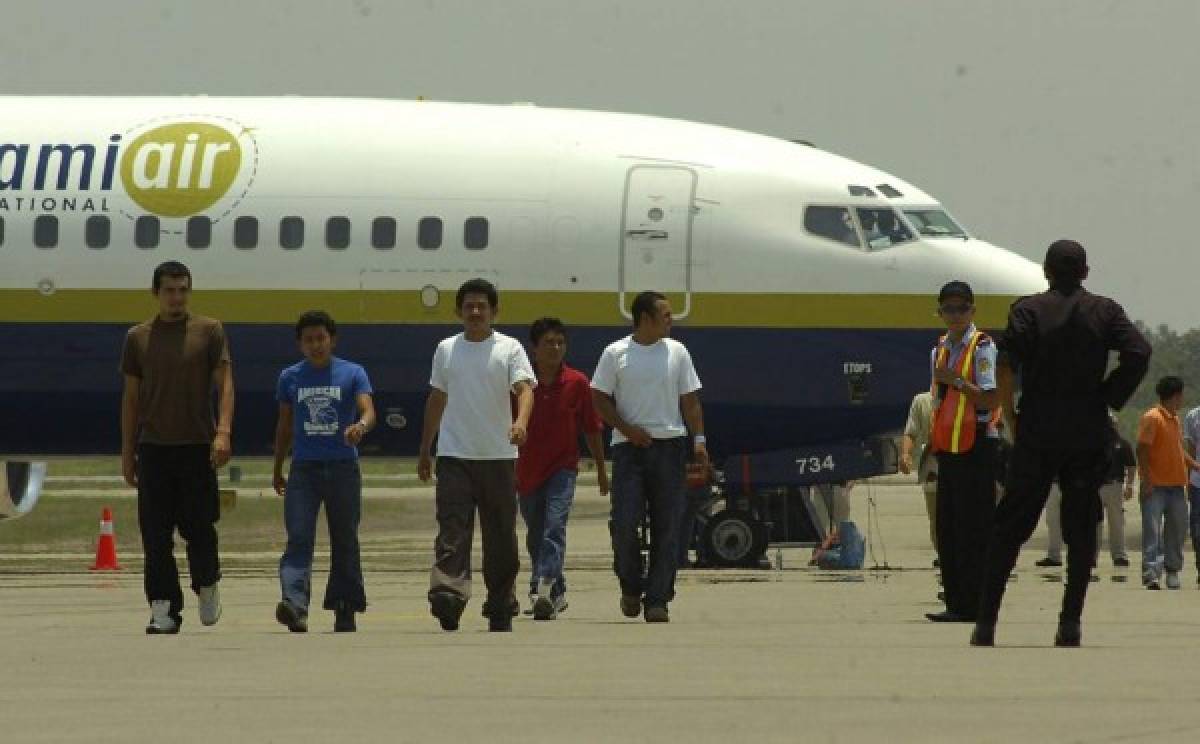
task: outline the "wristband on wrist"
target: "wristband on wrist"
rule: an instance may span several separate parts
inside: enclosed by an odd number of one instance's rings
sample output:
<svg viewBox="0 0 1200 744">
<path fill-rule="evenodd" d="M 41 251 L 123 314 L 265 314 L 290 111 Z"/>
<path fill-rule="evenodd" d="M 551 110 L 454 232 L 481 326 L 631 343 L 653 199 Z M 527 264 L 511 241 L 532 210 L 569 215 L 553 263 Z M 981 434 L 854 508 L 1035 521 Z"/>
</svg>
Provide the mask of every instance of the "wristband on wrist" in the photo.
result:
<svg viewBox="0 0 1200 744">
<path fill-rule="evenodd" d="M 702 434 L 694 436 L 694 444 L 706 444 L 706 439 L 705 435 Z"/>
</svg>

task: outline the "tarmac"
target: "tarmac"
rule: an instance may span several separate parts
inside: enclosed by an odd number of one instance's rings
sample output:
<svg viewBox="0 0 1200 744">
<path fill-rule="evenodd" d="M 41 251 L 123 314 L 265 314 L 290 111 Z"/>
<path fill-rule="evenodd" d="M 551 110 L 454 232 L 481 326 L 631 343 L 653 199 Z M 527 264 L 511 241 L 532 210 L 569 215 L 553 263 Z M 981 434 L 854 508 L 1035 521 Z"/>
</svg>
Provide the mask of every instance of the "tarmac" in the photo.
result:
<svg viewBox="0 0 1200 744">
<path fill-rule="evenodd" d="M 273 556 L 240 562 L 222 581 L 224 615 L 215 627 L 201 627 L 191 595 L 180 635 L 147 637 L 140 573 L 18 573 L 0 563 L 0 740 L 7 742 L 549 742 L 904 742 L 1059 742 L 1186 741 L 1200 732 L 1196 670 L 1200 668 L 1200 594 L 1188 551 L 1182 591 L 1145 591 L 1138 580 L 1136 507 L 1126 509 L 1132 569 L 1113 569 L 1105 551 L 1089 595 L 1082 649 L 1053 648 L 1062 572 L 1033 566 L 1045 545 L 1042 528 L 1024 551 L 1004 605 L 995 649 L 969 648 L 970 626 L 929 624 L 922 614 L 940 607 L 922 497 L 917 487 L 891 481 L 854 490 L 851 516 L 872 538 L 865 569 L 832 573 L 807 566 L 809 550 L 770 550 L 773 568 L 760 570 L 690 570 L 681 572 L 668 625 L 651 625 L 621 616 L 599 493 L 588 487 L 579 494 L 582 517 L 572 521 L 568 534 L 569 609 L 552 623 L 517 617 L 512 634 L 490 634 L 473 598 L 459 632 L 442 632 L 424 603 L 429 556 L 414 556 L 399 570 L 367 567 L 368 608 L 355 634 L 333 634 L 330 613 L 315 611 L 307 635 L 290 634 L 272 619 L 278 593 Z M 430 498 L 422 489 L 406 489 L 403 498 Z"/>
</svg>

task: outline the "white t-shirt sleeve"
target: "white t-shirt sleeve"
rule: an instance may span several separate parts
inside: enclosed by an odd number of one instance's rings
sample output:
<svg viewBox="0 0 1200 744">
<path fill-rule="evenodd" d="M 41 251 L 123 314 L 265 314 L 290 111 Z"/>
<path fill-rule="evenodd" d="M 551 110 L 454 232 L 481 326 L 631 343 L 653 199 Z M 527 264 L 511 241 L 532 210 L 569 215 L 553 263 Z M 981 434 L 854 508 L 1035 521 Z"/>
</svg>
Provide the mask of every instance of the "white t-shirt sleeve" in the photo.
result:
<svg viewBox="0 0 1200 744">
<path fill-rule="evenodd" d="M 445 343 L 440 343 L 437 347 L 433 358 L 430 385 L 435 388 L 444 392 L 448 392 L 448 383 L 446 367 L 447 353 L 447 347 Z"/>
<path fill-rule="evenodd" d="M 681 396 L 694 392 L 702 387 L 700 380 L 694 367 L 692 359 L 689 352 L 686 347 L 681 344 L 677 347 L 679 350 L 679 367 L 677 381 L 678 389 Z"/>
<path fill-rule="evenodd" d="M 517 383 L 523 381 L 527 382 L 533 387 L 537 387 L 537 380 L 523 346 L 518 342 L 513 341 L 508 363 L 509 373 L 509 384 L 510 388 L 514 387 Z"/>
<path fill-rule="evenodd" d="M 616 385 L 616 359 L 611 346 L 602 353 L 590 383 L 591 387 L 610 396 L 614 394 Z"/>
</svg>

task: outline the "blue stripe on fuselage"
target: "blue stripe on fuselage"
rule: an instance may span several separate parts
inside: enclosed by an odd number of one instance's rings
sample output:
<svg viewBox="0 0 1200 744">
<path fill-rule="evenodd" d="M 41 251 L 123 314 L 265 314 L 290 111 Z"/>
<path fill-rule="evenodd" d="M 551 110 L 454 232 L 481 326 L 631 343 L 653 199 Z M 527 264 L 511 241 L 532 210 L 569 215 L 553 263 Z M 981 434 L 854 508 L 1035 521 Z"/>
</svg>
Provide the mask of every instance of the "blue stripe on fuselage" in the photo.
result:
<svg viewBox="0 0 1200 744">
<path fill-rule="evenodd" d="M 672 335 L 689 347 L 704 386 L 702 396 L 711 451 L 715 455 L 756 452 L 897 431 L 903 426 L 912 394 L 928 387 L 928 351 L 938 336 L 937 330 L 820 330 L 701 328 L 680 325 Z M 15 454 L 94 454 L 119 452 L 120 349 L 128 326 L 112 324 L 0 324 L 0 339 L 5 357 L 0 392 L 5 414 L 0 433 L 0 452 Z M 432 354 L 437 342 L 457 329 L 442 325 L 346 325 L 339 326 L 338 355 L 365 365 L 374 387 L 382 425 L 364 441 L 363 452 L 411 456 L 417 448 Z M 280 370 L 300 358 L 291 325 L 228 324 L 237 393 L 234 442 L 236 455 L 263 455 L 271 452 L 276 415 L 275 384 Z M 590 374 L 603 347 L 629 330 L 611 327 L 573 327 L 568 329 L 568 363 Z M 866 401 L 852 405 L 844 364 L 870 364 Z M 525 341 L 527 328 L 499 326 L 501 331 Z M 390 428 L 383 420 L 390 412 L 394 423 L 404 418 L 405 428 Z"/>
</svg>

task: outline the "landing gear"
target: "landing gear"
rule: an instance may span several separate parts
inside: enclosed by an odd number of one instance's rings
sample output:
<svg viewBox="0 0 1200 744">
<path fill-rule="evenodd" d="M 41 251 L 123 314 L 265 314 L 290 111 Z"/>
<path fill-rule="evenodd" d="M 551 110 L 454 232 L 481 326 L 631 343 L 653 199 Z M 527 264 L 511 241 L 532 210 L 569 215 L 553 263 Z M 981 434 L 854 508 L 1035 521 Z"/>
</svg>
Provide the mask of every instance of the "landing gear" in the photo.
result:
<svg viewBox="0 0 1200 744">
<path fill-rule="evenodd" d="M 709 517 L 703 531 L 700 553 L 704 555 L 708 563 L 716 567 L 755 567 L 759 565 L 765 553 L 768 541 L 768 526 L 748 511 L 737 509 L 724 509 Z"/>
</svg>

